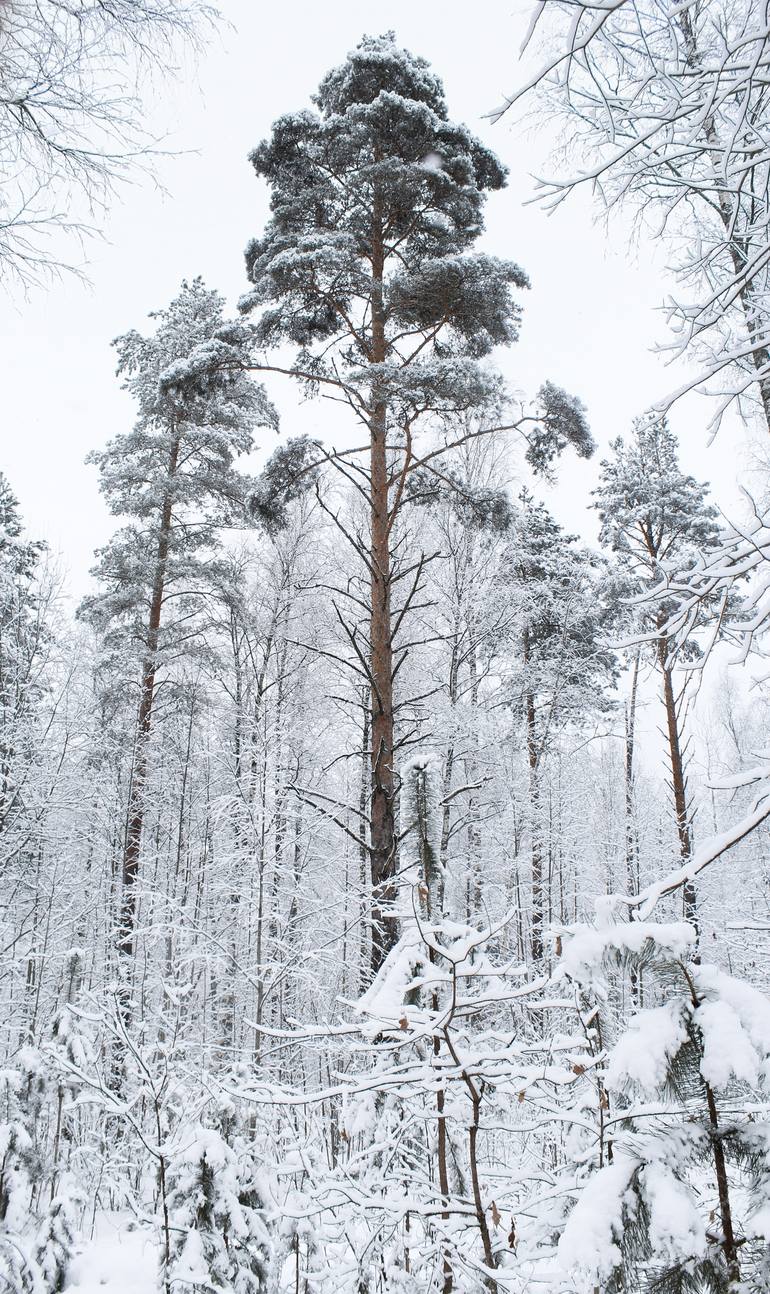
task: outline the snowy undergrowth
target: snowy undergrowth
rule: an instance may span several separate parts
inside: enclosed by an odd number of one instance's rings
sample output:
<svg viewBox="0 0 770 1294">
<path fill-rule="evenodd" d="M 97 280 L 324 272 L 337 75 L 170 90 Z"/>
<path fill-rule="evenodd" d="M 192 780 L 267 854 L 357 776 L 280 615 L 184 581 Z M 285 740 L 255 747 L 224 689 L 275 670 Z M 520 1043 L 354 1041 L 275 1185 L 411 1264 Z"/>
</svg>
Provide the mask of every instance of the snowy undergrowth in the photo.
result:
<svg viewBox="0 0 770 1294">
<path fill-rule="evenodd" d="M 159 1259 L 157 1235 L 153 1228 L 136 1226 L 129 1214 L 97 1214 L 93 1239 L 82 1239 L 76 1247 L 65 1289 L 76 1289 L 79 1294 L 143 1294 L 156 1290 Z"/>
</svg>

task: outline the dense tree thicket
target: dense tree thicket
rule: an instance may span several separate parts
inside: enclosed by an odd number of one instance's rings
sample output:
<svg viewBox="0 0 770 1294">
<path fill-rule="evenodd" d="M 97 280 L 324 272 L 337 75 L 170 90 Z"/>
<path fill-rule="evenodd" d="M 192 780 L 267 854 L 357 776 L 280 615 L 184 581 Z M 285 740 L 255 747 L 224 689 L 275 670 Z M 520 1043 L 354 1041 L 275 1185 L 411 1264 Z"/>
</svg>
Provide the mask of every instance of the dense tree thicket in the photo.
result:
<svg viewBox="0 0 770 1294">
<path fill-rule="evenodd" d="M 181 1294 L 354 1294 L 479 1292 L 762 1294 L 770 1271 L 770 1001 L 768 991 L 766 669 L 768 527 L 761 515 L 723 531 L 706 488 L 682 470 L 670 422 L 651 411 L 620 431 L 595 472 L 598 545 L 569 534 L 539 495 L 565 450 L 593 451 L 585 409 L 553 384 L 515 401 L 491 361 L 517 335 L 523 271 L 476 250 L 485 195 L 502 187 L 505 168 L 450 116 L 432 69 L 387 36 L 366 39 L 321 83 L 313 109 L 282 118 L 251 160 L 271 189 L 272 217 L 247 254 L 250 289 L 238 320 L 199 278 L 185 283 L 146 331 L 117 338 L 118 368 L 136 415 L 91 456 L 118 527 L 93 567 L 93 590 L 70 621 L 45 546 L 27 537 L 12 487 L 0 476 L 0 1277 L 9 1294 L 47 1294 L 93 1284 Z M 278 424 L 265 387 L 286 377 L 338 401 L 352 425 L 332 446 L 282 427 L 278 448 L 253 468 L 254 437 Z M 729 672 L 735 648 L 760 676 L 749 697 Z"/>
</svg>

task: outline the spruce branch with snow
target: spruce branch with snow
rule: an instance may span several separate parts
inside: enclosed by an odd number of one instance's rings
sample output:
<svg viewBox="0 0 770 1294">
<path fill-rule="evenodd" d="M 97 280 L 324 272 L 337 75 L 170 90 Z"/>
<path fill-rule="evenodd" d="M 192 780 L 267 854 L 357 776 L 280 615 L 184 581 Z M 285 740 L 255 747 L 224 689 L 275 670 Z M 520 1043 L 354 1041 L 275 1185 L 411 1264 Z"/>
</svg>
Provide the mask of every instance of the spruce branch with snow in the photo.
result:
<svg viewBox="0 0 770 1294">
<path fill-rule="evenodd" d="M 608 1159 L 584 1180 L 558 1246 L 564 1269 L 581 1273 L 588 1283 L 613 1291 L 643 1280 L 662 1290 L 762 1290 L 766 1282 L 765 1184 L 768 1175 L 765 1090 L 770 1070 L 767 1042 L 770 1004 L 760 991 L 712 966 L 687 962 L 695 934 L 689 926 L 633 922 L 629 925 L 604 924 L 595 929 L 575 927 L 560 932 L 563 949 L 561 974 L 579 985 L 590 985 L 604 999 L 618 968 L 644 973 L 647 1006 L 636 1012 L 608 1047 L 604 1064 L 604 1083 L 608 1097 Z"/>
</svg>

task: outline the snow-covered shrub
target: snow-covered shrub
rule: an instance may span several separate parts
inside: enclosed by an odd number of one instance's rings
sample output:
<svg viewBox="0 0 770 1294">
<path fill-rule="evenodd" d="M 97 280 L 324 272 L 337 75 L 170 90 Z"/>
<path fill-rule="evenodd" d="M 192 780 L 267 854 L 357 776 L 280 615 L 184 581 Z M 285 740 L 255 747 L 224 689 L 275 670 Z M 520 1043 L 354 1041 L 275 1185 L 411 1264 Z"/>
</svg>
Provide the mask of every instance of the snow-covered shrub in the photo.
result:
<svg viewBox="0 0 770 1294">
<path fill-rule="evenodd" d="M 0 1218 L 13 1221 L 26 1219 L 33 1191 L 40 1181 L 42 1174 L 41 1145 L 41 1127 L 44 1121 L 50 1084 L 46 1063 L 38 1050 L 25 1046 L 18 1052 L 12 1065 L 0 1071 Z"/>
<path fill-rule="evenodd" d="M 244 1143 L 233 1149 L 215 1129 L 198 1126 L 180 1130 L 168 1169 L 169 1257 L 162 1274 L 167 1286 L 179 1294 L 190 1294 L 202 1290 L 225 1291 L 229 1294 L 258 1294 L 267 1289 L 270 1243 L 265 1220 L 265 1209 L 254 1164 Z"/>
<path fill-rule="evenodd" d="M 40 1272 L 46 1294 L 60 1294 L 66 1287 L 68 1271 L 76 1240 L 78 1218 L 82 1204 L 82 1200 L 77 1184 L 71 1175 L 65 1173 L 60 1180 L 57 1192 L 46 1211 L 41 1222 L 35 1247 L 35 1260 Z"/>
<path fill-rule="evenodd" d="M 59 1194 L 61 1188 L 57 1184 L 57 1177 L 60 1171 L 71 1174 L 72 1168 L 70 1161 L 73 1148 L 77 1146 L 81 1159 L 86 1150 L 78 1124 L 79 1113 L 76 1099 L 82 1092 L 89 1075 L 93 1075 L 96 1062 L 91 1025 L 87 1019 L 69 1005 L 64 1005 L 54 1016 L 49 1044 L 45 1047 L 45 1059 L 52 1091 L 52 1103 L 55 1107 L 53 1144 L 51 1150 L 50 1172 L 54 1195 Z M 80 1188 L 70 1176 L 68 1189 L 77 1193 Z"/>
<path fill-rule="evenodd" d="M 28 1250 L 18 1237 L 3 1229 L 0 1233 L 0 1287 L 4 1294 L 45 1294 L 40 1273 Z"/>
<path fill-rule="evenodd" d="M 37 1127 L 46 1090 L 44 1068 L 39 1053 L 31 1048 L 24 1048 L 17 1055 L 16 1064 L 0 1071 L 0 1288 L 11 1294 L 39 1294 L 43 1289 L 40 1273 L 31 1252 L 29 1224 L 33 1193 L 40 1183 L 42 1168 L 37 1142 Z"/>
</svg>

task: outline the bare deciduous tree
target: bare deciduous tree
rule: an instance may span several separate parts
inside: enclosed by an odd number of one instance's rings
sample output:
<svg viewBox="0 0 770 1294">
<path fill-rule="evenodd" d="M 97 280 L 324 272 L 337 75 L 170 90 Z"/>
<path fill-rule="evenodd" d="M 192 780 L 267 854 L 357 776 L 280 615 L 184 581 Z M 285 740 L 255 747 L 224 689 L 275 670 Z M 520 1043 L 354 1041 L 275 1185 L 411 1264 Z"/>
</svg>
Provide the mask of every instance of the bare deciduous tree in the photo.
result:
<svg viewBox="0 0 770 1294">
<path fill-rule="evenodd" d="M 767 310 L 770 221 L 768 178 L 770 43 L 766 6 L 755 0 L 736 5 L 729 0 L 690 0 L 674 6 L 662 0 L 538 0 L 523 49 L 533 47 L 536 33 L 547 29 L 547 53 L 540 69 L 495 112 L 497 118 L 536 91 L 541 112 L 545 99 L 566 131 L 560 173 L 538 183 L 546 204 L 553 207 L 579 187 L 590 187 L 607 215 L 622 205 L 668 242 L 672 250 L 671 268 L 682 289 L 669 304 L 673 352 L 697 357 L 703 367 L 686 390 L 707 379 L 719 399 L 715 425 L 726 407 L 758 390 L 761 416 L 770 429 L 770 329 Z"/>
<path fill-rule="evenodd" d="M 144 119 L 142 86 L 159 66 L 167 76 L 179 42 L 197 44 L 204 26 L 215 20 L 216 8 L 202 0 L 5 0 L 0 6 L 0 282 L 30 285 L 67 266 L 67 241 L 57 237 L 61 233 L 80 239 L 97 225 L 116 183 L 150 161 L 155 143 Z"/>
</svg>

